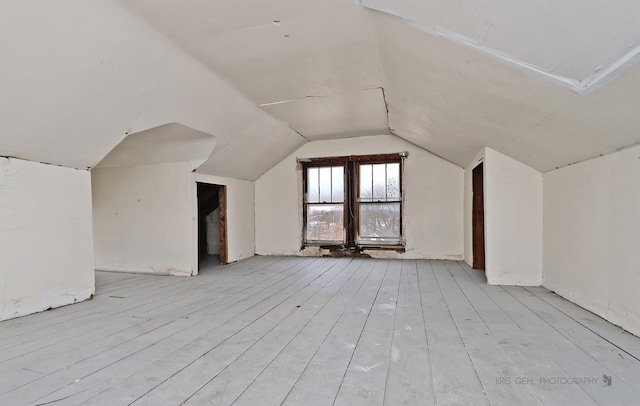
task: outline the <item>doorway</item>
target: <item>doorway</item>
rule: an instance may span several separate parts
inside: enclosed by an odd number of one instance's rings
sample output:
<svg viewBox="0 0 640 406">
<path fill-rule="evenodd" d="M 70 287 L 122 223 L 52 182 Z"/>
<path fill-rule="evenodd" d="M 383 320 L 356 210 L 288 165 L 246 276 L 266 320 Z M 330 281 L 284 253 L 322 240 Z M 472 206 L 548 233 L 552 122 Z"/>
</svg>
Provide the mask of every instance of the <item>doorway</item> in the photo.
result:
<svg viewBox="0 0 640 406">
<path fill-rule="evenodd" d="M 485 236 L 484 231 L 485 227 L 484 222 L 484 201 L 483 162 L 473 169 L 472 176 L 472 186 L 473 190 L 472 207 L 472 240 L 473 262 L 473 268 L 485 270 Z"/>
<path fill-rule="evenodd" d="M 228 262 L 227 241 L 226 208 L 226 186 L 211 184 L 197 182 L 198 220 L 198 258 L 199 268 L 209 263 L 220 263 L 224 264 Z"/>
</svg>

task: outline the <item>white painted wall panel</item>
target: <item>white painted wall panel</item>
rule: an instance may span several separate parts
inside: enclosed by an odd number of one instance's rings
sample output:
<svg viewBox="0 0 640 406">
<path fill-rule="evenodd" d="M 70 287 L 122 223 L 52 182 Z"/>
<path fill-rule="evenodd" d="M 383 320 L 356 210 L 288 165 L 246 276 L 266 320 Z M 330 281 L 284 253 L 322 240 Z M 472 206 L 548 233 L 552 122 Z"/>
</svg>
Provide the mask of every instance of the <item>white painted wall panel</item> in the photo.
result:
<svg viewBox="0 0 640 406">
<path fill-rule="evenodd" d="M 404 180 L 405 184 L 404 205 L 404 235 L 406 239 L 406 253 L 402 254 L 386 251 L 369 252 L 374 256 L 395 256 L 405 258 L 432 258 L 461 259 L 463 254 L 463 191 L 464 173 L 461 168 L 438 157 L 395 136 L 384 135 L 337 140 L 319 141 L 306 144 L 281 162 L 256 181 L 256 253 L 264 255 L 300 255 L 302 236 L 302 194 L 301 173 L 296 167 L 296 157 L 319 157 L 401 152 L 408 151 L 410 156 L 405 160 Z"/>
<path fill-rule="evenodd" d="M 640 147 L 634 147 L 620 152 L 559 169 L 544 174 L 544 286 L 636 334 L 640 334 L 640 301 L 637 296 L 640 289 L 640 193 Z"/>
<path fill-rule="evenodd" d="M 197 249 L 192 238 L 193 233 L 197 226 L 197 211 L 194 215 L 195 185 L 191 184 L 193 170 L 199 163 L 184 162 L 142 166 L 107 168 L 100 168 L 92 170 L 93 194 L 93 213 L 96 269 L 104 270 L 181 275 L 190 275 L 197 272 L 197 256 L 194 262 L 194 253 Z"/>
<path fill-rule="evenodd" d="M 488 283 L 492 284 L 538 286 L 542 283 L 543 188 L 541 173 L 536 170 L 491 149 L 485 148 L 485 183 L 485 264 Z"/>
<path fill-rule="evenodd" d="M 543 200 L 542 173 L 489 148 L 484 148 L 477 155 L 465 171 L 465 260 L 470 266 L 473 261 L 472 230 L 472 171 L 482 160 L 484 164 L 485 234 L 485 272 L 489 284 L 539 286 L 542 282 L 542 256 Z"/>
<path fill-rule="evenodd" d="M 0 320 L 16 317 L 85 300 L 94 293 L 93 258 L 92 254 L 91 191 L 90 176 L 88 171 L 65 168 L 15 159 L 0 158 Z"/>
</svg>

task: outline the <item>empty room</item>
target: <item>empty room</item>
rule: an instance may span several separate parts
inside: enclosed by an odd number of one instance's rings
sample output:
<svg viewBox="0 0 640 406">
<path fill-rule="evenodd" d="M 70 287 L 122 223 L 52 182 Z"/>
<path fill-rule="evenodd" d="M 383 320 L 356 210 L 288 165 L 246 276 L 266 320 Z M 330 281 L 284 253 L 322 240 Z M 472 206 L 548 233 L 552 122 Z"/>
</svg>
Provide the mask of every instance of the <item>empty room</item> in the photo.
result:
<svg viewBox="0 0 640 406">
<path fill-rule="evenodd" d="M 0 405 L 237 405 L 391 405 L 640 405 L 640 17 L 638 1 L 385 0 L 0 0 Z"/>
</svg>

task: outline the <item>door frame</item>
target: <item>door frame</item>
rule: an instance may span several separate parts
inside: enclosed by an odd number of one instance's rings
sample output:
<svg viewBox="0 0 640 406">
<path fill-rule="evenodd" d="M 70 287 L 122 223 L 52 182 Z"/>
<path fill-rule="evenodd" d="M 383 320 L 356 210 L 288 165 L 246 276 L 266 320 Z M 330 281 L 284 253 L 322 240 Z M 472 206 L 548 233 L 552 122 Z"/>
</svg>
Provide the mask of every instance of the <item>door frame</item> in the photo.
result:
<svg viewBox="0 0 640 406">
<path fill-rule="evenodd" d="M 220 248 L 220 261 L 223 265 L 228 263 L 228 249 L 227 226 L 227 185 L 218 185 L 219 201 L 219 209 L 220 231 Z"/>
<path fill-rule="evenodd" d="M 198 184 L 202 184 L 214 186 L 218 187 L 219 209 L 220 231 L 220 260 L 221 264 L 226 264 L 229 262 L 228 257 L 228 233 L 227 210 L 227 185 L 208 182 L 200 180 L 196 180 L 193 184 L 194 207 L 195 211 L 194 220 L 194 242 L 193 246 L 194 258 L 194 269 L 193 276 L 198 273 L 200 261 L 199 242 L 199 209 L 198 188 Z"/>
<path fill-rule="evenodd" d="M 472 268 L 484 270 L 486 265 L 485 262 L 486 253 L 485 230 L 485 216 L 484 181 L 484 165 L 481 163 L 472 169 L 472 254 L 473 258 L 472 263 Z"/>
</svg>

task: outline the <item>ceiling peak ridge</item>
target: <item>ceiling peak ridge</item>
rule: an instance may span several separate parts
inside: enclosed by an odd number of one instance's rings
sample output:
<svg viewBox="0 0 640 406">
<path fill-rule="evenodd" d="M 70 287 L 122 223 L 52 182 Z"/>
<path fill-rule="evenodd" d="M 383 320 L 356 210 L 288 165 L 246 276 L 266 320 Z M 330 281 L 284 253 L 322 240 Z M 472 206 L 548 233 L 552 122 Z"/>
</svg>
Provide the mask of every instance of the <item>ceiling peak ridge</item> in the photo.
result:
<svg viewBox="0 0 640 406">
<path fill-rule="evenodd" d="M 485 55 L 522 70 L 526 71 L 551 82 L 570 89 L 580 95 L 587 95 L 607 84 L 632 66 L 640 62 L 640 43 L 633 44 L 623 56 L 608 64 L 600 67 L 590 76 L 581 80 L 557 74 L 545 69 L 520 60 L 496 49 L 481 45 L 474 39 L 434 24 L 423 24 L 404 17 L 393 10 L 373 7 L 362 3 L 362 0 L 357 0 L 362 7 L 369 10 L 382 13 L 397 18 L 414 27 L 425 32 L 441 37 L 459 45 L 465 46 Z"/>
</svg>

